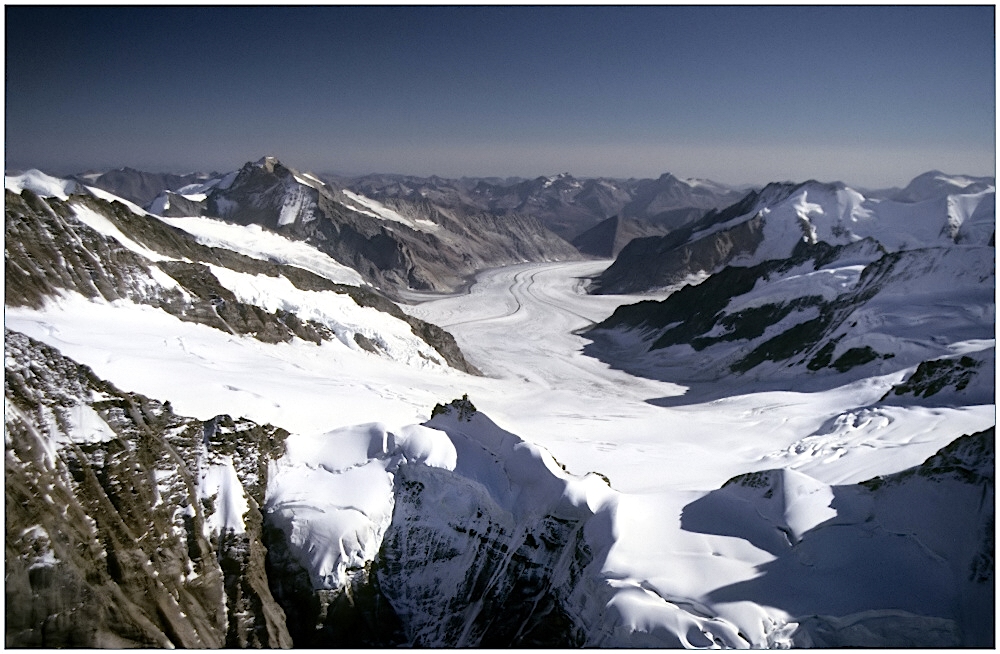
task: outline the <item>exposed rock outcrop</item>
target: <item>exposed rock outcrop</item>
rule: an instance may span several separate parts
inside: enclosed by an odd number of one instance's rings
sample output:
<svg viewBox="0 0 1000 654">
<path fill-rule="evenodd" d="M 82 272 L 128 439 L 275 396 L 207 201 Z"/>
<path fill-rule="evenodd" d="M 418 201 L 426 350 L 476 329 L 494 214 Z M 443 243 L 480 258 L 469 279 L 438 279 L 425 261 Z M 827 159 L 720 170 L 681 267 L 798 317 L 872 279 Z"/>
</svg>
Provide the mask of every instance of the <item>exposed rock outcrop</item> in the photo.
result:
<svg viewBox="0 0 1000 654">
<path fill-rule="evenodd" d="M 258 507 L 262 501 L 268 460 L 281 455 L 282 430 L 221 418 L 212 422 L 229 428 L 210 432 L 201 421 L 174 415 L 168 405 L 117 389 L 48 347 L 10 330 L 5 331 L 5 534 L 6 646 L 11 647 L 221 647 L 225 646 L 290 647 L 291 643 L 280 607 L 274 601 L 267 586 Z M 199 496 L 201 474 L 238 445 L 241 456 L 236 471 L 247 506 L 243 531 L 210 529 L 216 498 Z"/>
<path fill-rule="evenodd" d="M 993 248 L 981 246 L 888 252 L 870 238 L 850 245 L 799 244 L 791 257 L 747 266 L 729 266 L 694 285 L 685 286 L 661 301 L 645 301 L 620 307 L 607 319 L 586 332 L 594 342 L 585 351 L 641 375 L 671 368 L 672 379 L 718 379 L 731 373 L 746 374 L 753 371 L 759 378 L 808 380 L 818 374 L 847 373 L 855 377 L 904 369 L 950 352 L 936 340 L 939 333 L 950 330 L 969 338 L 987 339 L 992 329 Z M 934 384 L 922 381 L 931 372 L 922 370 L 895 394 L 932 390 Z M 974 309 L 959 314 L 934 308 L 936 304 L 952 305 L 943 288 Z M 956 385 L 973 373 L 955 370 L 939 383 Z M 890 331 L 889 326 L 906 323 L 913 326 L 904 338 Z"/>
</svg>

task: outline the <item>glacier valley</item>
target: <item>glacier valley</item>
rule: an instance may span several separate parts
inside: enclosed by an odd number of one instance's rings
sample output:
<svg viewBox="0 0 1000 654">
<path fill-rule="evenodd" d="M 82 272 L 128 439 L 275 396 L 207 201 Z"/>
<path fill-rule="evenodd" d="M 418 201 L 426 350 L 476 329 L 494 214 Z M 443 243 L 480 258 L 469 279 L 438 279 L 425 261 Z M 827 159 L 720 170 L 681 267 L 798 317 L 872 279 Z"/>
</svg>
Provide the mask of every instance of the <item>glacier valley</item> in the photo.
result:
<svg viewBox="0 0 1000 654">
<path fill-rule="evenodd" d="M 806 253 L 783 268 L 768 268 L 725 301 L 699 338 L 648 348 L 682 320 L 627 319 L 619 306 L 662 302 L 712 287 L 713 270 L 639 293 L 588 293 L 612 259 L 537 261 L 481 269 L 465 290 L 396 289 L 399 311 L 346 288 L 370 288 L 356 271 L 303 239 L 198 215 L 166 217 L 81 189 L 39 174 L 8 178 L 8 263 L 51 281 L 51 287 L 9 290 L 5 316 L 5 440 L 7 456 L 7 644 L 15 646 L 326 646 L 787 648 L 792 647 L 993 647 L 994 629 L 995 254 L 983 211 L 975 215 L 980 241 L 904 259 L 858 237 L 833 253 Z M 732 343 L 760 343 L 825 314 L 820 302 L 853 301 L 886 262 L 887 282 L 856 302 L 867 311 L 832 336 L 827 358 L 765 360 L 763 368 L 734 372 L 748 354 Z M 17 201 L 27 224 L 34 219 L 61 264 L 39 265 L 40 246 L 14 252 L 11 212 Z M 793 306 L 750 337 L 732 338 L 724 314 Z M 345 207 L 376 220 L 389 208 L 345 190 Z M 424 216 L 402 218 L 394 211 L 389 230 L 437 233 Z M 76 248 L 90 276 L 59 273 L 74 266 L 65 248 Z M 297 203 L 279 202 L 282 227 L 294 228 Z M 323 182 L 298 176 L 300 200 Z M 37 598 L 31 607 L 12 609 L 21 592 Z M 852 361 L 867 343 L 879 356 Z M 146 593 L 145 599 L 119 598 L 126 588 Z M 56 591 L 69 577 L 76 584 L 66 597 Z M 934 393 L 918 384 L 936 373 Z M 444 344 L 433 325 L 455 337 Z"/>
</svg>

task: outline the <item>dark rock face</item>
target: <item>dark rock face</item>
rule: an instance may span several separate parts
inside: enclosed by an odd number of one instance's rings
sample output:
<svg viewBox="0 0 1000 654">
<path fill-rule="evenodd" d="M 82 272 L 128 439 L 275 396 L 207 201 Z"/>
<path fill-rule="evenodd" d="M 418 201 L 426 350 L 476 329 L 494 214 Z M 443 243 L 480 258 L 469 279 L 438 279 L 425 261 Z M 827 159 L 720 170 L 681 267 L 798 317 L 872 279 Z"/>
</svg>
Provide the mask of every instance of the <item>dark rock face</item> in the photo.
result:
<svg viewBox="0 0 1000 654">
<path fill-rule="evenodd" d="M 857 375 L 888 360 L 897 370 L 918 364 L 935 350 L 934 333 L 909 334 L 905 339 L 886 333 L 874 344 L 863 343 L 866 316 L 896 307 L 901 296 L 912 297 L 914 311 L 920 313 L 921 302 L 937 301 L 937 290 L 950 284 L 972 302 L 987 305 L 992 291 L 991 248 L 950 249 L 936 248 L 887 253 L 874 241 L 864 240 L 846 246 L 800 243 L 789 259 L 771 260 L 749 267 L 729 266 L 697 284 L 685 286 L 662 301 L 646 301 L 620 307 L 607 319 L 587 332 L 595 343 L 585 351 L 610 362 L 634 360 L 640 368 L 631 368 L 640 375 L 643 355 L 682 345 L 704 355 L 700 371 L 718 376 L 746 373 L 764 364 L 773 364 L 764 374 L 791 375 L 794 369 L 805 375 L 827 371 Z M 974 365 L 963 366 L 960 360 L 956 363 L 927 363 L 904 385 L 897 388 L 896 395 L 933 393 L 946 385 L 962 391 L 972 378 Z M 846 262 L 854 266 L 868 261 L 855 282 L 832 293 L 824 287 L 803 283 L 792 293 L 767 290 L 789 274 L 797 276 L 803 272 L 838 269 Z M 971 321 L 961 327 L 967 338 L 984 337 L 993 327 L 988 321 Z M 612 331 L 631 333 L 628 352 L 608 347 Z M 919 297 L 922 279 L 929 295 Z M 923 312 L 934 314 L 933 306 Z M 753 301 L 745 300 L 753 292 Z"/>
<path fill-rule="evenodd" d="M 167 190 L 161 195 L 164 197 L 163 208 L 151 209 L 155 214 L 171 217 L 177 217 L 196 216 L 201 214 L 203 208 L 202 202 L 190 199 L 180 194 Z"/>
<path fill-rule="evenodd" d="M 265 575 L 259 507 L 266 485 L 267 459 L 281 455 L 284 431 L 219 417 L 209 435 L 201 421 L 175 416 L 166 404 L 120 391 L 52 349 L 8 329 L 5 334 L 5 398 L 9 408 L 5 421 L 6 645 L 10 647 L 221 647 L 225 646 L 290 647 L 283 613 L 271 596 Z M 241 455 L 237 472 L 249 498 L 245 534 L 208 532 L 204 527 L 211 506 L 200 501 L 196 493 L 198 469 L 238 443 Z"/>
<path fill-rule="evenodd" d="M 951 386 L 958 391 L 964 390 L 976 374 L 982 363 L 969 356 L 962 356 L 958 358 L 949 358 L 926 361 L 921 363 L 910 377 L 903 382 L 893 387 L 882 399 L 884 400 L 892 396 L 910 395 L 927 398 L 932 396 Z"/>
<path fill-rule="evenodd" d="M 583 537 L 583 521 L 542 515 L 535 524 L 521 525 L 511 522 L 483 491 L 447 471 L 422 467 L 414 471 L 402 466 L 396 480 L 396 501 L 392 524 L 386 534 L 376 575 L 381 589 L 402 620 L 409 645 L 443 647 L 581 647 L 586 641 L 586 626 L 567 609 L 569 597 L 582 573 L 593 557 Z M 445 526 L 429 516 L 446 496 L 453 496 L 457 484 L 461 485 L 469 503 L 469 515 L 451 515 Z"/>
<path fill-rule="evenodd" d="M 62 289 L 76 291 L 90 298 L 102 297 L 109 301 L 146 295 L 151 303 L 165 305 L 180 302 L 180 295 L 162 291 L 148 290 L 156 287 L 143 259 L 115 242 L 110 242 L 73 217 L 71 208 L 59 200 L 43 200 L 27 189 L 21 196 L 5 191 L 5 300 L 7 305 L 40 308 L 46 299 Z"/>
<path fill-rule="evenodd" d="M 753 254 L 763 239 L 764 217 L 759 213 L 750 215 L 756 208 L 785 199 L 803 185 L 781 184 L 771 184 L 759 191 L 752 191 L 740 200 L 722 210 L 712 209 L 701 217 L 680 226 L 659 237 L 636 238 L 623 248 L 613 264 L 594 280 L 590 292 L 601 294 L 639 293 L 676 284 L 693 274 L 716 272 L 740 255 Z M 718 227 L 745 215 L 746 220 L 724 229 Z M 698 236 L 703 230 L 706 235 Z"/>
<path fill-rule="evenodd" d="M 602 294 L 622 294 L 635 293 L 679 283 L 691 275 L 718 269 L 740 255 L 753 253 L 763 240 L 763 217 L 757 217 L 693 242 L 687 241 L 691 230 L 683 230 L 660 237 L 637 238 L 623 248 L 614 263 L 595 280 L 592 292 Z"/>
<path fill-rule="evenodd" d="M 604 329 L 640 327 L 649 331 L 649 349 L 654 350 L 684 343 L 699 351 L 717 343 L 743 341 L 751 343 L 744 356 L 731 364 L 731 372 L 745 372 L 766 360 L 781 360 L 812 349 L 834 328 L 843 323 L 851 308 L 869 298 L 876 292 L 874 288 L 842 301 L 829 303 L 819 296 L 805 296 L 789 299 L 778 304 L 767 304 L 735 313 L 727 313 L 725 309 L 733 299 L 749 292 L 761 281 L 810 261 L 817 269 L 835 259 L 844 249 L 821 244 L 801 247 L 797 256 L 781 261 L 769 261 L 750 267 L 726 267 L 700 284 L 685 286 L 663 301 L 645 301 L 620 307 L 607 319 L 593 328 L 595 332 Z M 821 307 L 821 317 L 799 324 L 782 334 L 760 342 L 767 328 L 777 323 L 794 311 L 801 311 L 810 307 Z M 815 369 L 830 365 L 831 361 L 824 361 L 822 350 L 810 364 Z"/>
<path fill-rule="evenodd" d="M 582 253 L 601 258 L 616 257 L 626 245 L 638 238 L 662 236 L 699 218 L 702 214 L 701 209 L 678 209 L 661 215 L 655 220 L 644 220 L 630 217 L 614 216 L 600 223 L 573 239 L 572 243 Z"/>
<path fill-rule="evenodd" d="M 383 592 L 376 572 L 378 563 L 374 562 L 351 579 L 347 587 L 330 590 L 315 590 L 308 573 L 289 551 L 286 535 L 279 528 L 266 524 L 264 535 L 267 551 L 267 574 L 273 596 L 286 612 L 288 629 L 296 648 L 349 647 L 398 647 L 408 643 L 401 621 Z"/>
</svg>

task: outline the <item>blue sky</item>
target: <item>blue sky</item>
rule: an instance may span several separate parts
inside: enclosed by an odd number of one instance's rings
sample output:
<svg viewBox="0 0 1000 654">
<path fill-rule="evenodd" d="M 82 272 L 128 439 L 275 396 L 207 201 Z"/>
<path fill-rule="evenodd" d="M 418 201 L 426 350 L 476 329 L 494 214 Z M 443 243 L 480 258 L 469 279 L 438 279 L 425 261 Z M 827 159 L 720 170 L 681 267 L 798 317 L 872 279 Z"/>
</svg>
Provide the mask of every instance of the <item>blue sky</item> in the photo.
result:
<svg viewBox="0 0 1000 654">
<path fill-rule="evenodd" d="M 732 183 L 817 179 L 871 186 L 901 185 L 925 170 L 992 175 L 995 167 L 995 59 L 994 7 L 675 7 L 671 6 L 503 7 L 6 7 L 6 168 L 36 167 L 56 173 L 125 166 L 154 170 L 230 170 L 268 153 L 294 167 L 319 172 L 525 176 L 569 172 L 579 176 L 653 177 L 665 172 Z"/>
</svg>

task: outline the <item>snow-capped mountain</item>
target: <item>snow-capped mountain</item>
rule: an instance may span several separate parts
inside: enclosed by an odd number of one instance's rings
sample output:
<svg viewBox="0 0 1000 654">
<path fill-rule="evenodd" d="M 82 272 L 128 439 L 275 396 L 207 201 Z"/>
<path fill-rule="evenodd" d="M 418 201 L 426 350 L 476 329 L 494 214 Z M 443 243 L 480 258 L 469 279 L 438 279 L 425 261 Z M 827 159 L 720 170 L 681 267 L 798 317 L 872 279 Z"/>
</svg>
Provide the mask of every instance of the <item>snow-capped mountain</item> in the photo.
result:
<svg viewBox="0 0 1000 654">
<path fill-rule="evenodd" d="M 143 307 L 156 307 L 183 321 L 206 325 L 233 334 L 247 334 L 262 342 L 287 342 L 296 338 L 318 344 L 333 340 L 352 350 L 365 350 L 415 365 L 449 365 L 471 371 L 449 334 L 403 313 L 396 305 L 369 287 L 358 285 L 359 275 L 304 244 L 288 242 L 274 249 L 274 255 L 260 253 L 260 232 L 237 235 L 210 220 L 196 217 L 173 225 L 133 207 L 85 194 L 63 195 L 67 183 L 33 173 L 7 178 L 5 236 L 7 308 L 26 307 L 37 309 L 92 300 L 97 303 L 126 303 L 141 311 Z M 255 240 L 256 249 L 238 246 Z M 57 194 L 42 198 L 37 192 Z"/>
<path fill-rule="evenodd" d="M 617 232 L 618 245 L 596 240 L 608 230 L 599 230 L 581 240 L 582 253 L 606 258 L 605 250 L 617 251 L 635 235 L 660 235 L 700 217 L 707 210 L 722 207 L 743 197 L 747 189 L 729 187 L 709 180 L 678 178 L 666 172 L 657 179 L 576 178 L 567 173 L 530 179 L 467 178 L 453 179 L 376 174 L 355 178 L 297 173 L 297 181 L 306 186 L 346 191 L 387 207 L 379 215 L 411 211 L 407 205 L 429 206 L 463 223 L 489 214 L 495 220 L 514 215 L 535 219 L 564 239 L 573 240 L 608 218 L 619 217 L 628 227 Z M 178 217 L 204 214 L 218 217 L 229 205 L 224 202 L 209 210 L 205 202 L 212 189 L 226 190 L 240 170 L 227 175 L 194 173 L 187 175 L 148 173 L 125 168 L 101 174 L 76 175 L 74 179 L 85 185 L 95 186 L 139 205 L 158 215 Z M 290 195 L 285 210 L 296 210 L 298 187 L 285 188 Z M 265 168 L 279 162 L 267 156 L 256 164 Z M 402 219 L 412 227 L 412 220 Z"/>
<path fill-rule="evenodd" d="M 800 387 L 838 372 L 839 378 L 880 375 L 914 366 L 923 361 L 974 351 L 992 360 L 991 340 L 995 326 L 994 188 L 960 195 L 946 194 L 917 202 L 870 201 L 847 187 L 810 182 L 802 185 L 770 185 L 758 194 L 687 229 L 684 242 L 671 242 L 671 237 L 646 239 L 628 247 L 597 281 L 601 290 L 697 278 L 666 299 L 624 306 L 588 333 L 596 340 L 588 351 L 634 372 L 673 379 L 708 380 L 735 374 L 772 382 L 793 379 Z M 636 268 L 638 254 L 655 250 L 659 259 L 646 258 L 644 272 Z"/>
<path fill-rule="evenodd" d="M 660 238 L 637 239 L 622 250 L 615 262 L 595 282 L 594 292 L 613 293 L 641 292 L 676 284 L 691 276 L 718 271 L 726 265 L 751 265 L 765 261 L 790 257 L 798 243 L 840 245 L 871 237 L 889 251 L 956 244 L 991 244 L 994 231 L 995 187 L 979 180 L 958 189 L 950 183 L 921 201 L 882 200 L 870 199 L 842 184 L 828 184 L 811 181 L 801 184 L 775 183 L 723 210 L 710 212 L 699 220 Z M 928 190 L 927 177 L 921 176 L 910 187 Z"/>
<path fill-rule="evenodd" d="M 915 178 L 903 189 L 893 195 L 892 199 L 901 202 L 919 202 L 949 195 L 972 195 L 986 191 L 995 190 L 995 178 L 960 175 L 951 175 L 934 170 L 923 174 Z"/>
<path fill-rule="evenodd" d="M 217 176 L 213 174 L 193 173 L 182 175 L 167 173 L 153 173 L 126 167 L 97 174 L 86 174 L 76 175 L 73 179 L 82 185 L 98 188 L 141 206 L 146 206 L 165 190 L 178 191 L 186 187 L 201 185 Z"/>
<path fill-rule="evenodd" d="M 23 646 L 378 646 L 646 646 L 671 647 L 986 646 L 992 639 L 993 432 L 963 436 L 917 467 L 852 485 L 830 485 L 782 468 L 741 475 L 683 507 L 679 524 L 691 534 L 745 542 L 772 556 L 752 578 L 715 588 L 697 605 L 609 568 L 621 524 L 623 499 L 601 474 L 570 475 L 549 453 L 497 427 L 465 398 L 435 407 L 429 422 L 399 428 L 376 423 L 315 435 L 296 434 L 223 415 L 204 421 L 177 416 L 169 405 L 122 391 L 45 345 L 10 330 L 5 338 L 8 524 L 7 585 L 23 597 L 7 609 L 7 642 Z M 35 616 L 57 614 L 71 606 L 58 623 L 39 629 Z M 794 617 L 776 624 L 765 606 Z M 763 606 L 741 606 L 749 595 Z"/>
<path fill-rule="evenodd" d="M 162 193 L 145 208 L 80 180 L 58 180 L 34 171 L 5 177 L 5 384 L 7 645 L 51 647 L 397 647 L 990 647 L 994 645 L 995 271 L 993 191 L 973 181 L 914 201 L 876 200 L 837 184 L 772 185 L 690 224 L 673 225 L 665 238 L 688 257 L 689 286 L 630 296 L 586 293 L 587 283 L 608 265 L 594 260 L 523 263 L 479 272 L 467 291 L 398 306 L 371 285 L 377 279 L 403 287 L 398 268 L 368 269 L 378 252 L 404 251 L 417 275 L 486 266 L 486 252 L 548 251 L 550 237 L 512 215 L 504 233 L 494 213 L 447 208 L 440 198 L 395 199 L 299 173 L 268 157 L 227 175 L 202 178 Z M 532 181 L 542 190 L 570 196 L 577 181 L 566 175 Z M 644 197 L 659 211 L 676 181 L 663 176 Z M 462 194 L 512 179 L 453 183 Z"/>
<path fill-rule="evenodd" d="M 621 306 L 613 315 L 587 333 L 594 341 L 588 352 L 635 373 L 679 380 L 708 381 L 735 374 L 771 382 L 793 380 L 800 387 L 830 383 L 825 379 L 833 372 L 841 379 L 884 374 L 914 366 L 923 361 L 970 352 L 978 352 L 976 366 L 993 358 L 992 344 L 995 310 L 994 248 L 984 246 L 926 248 L 886 254 L 875 241 L 867 239 L 850 246 L 801 247 L 793 257 L 746 267 L 729 266 L 696 285 L 687 285 L 665 300 Z"/>
</svg>

